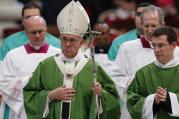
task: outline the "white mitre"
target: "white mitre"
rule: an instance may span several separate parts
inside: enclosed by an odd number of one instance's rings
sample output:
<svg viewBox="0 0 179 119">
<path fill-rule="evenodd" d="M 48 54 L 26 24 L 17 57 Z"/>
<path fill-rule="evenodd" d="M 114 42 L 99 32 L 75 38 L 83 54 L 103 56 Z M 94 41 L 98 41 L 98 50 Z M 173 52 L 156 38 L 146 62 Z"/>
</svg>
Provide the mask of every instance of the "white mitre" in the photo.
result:
<svg viewBox="0 0 179 119">
<path fill-rule="evenodd" d="M 69 34 L 76 35 L 82 37 L 83 37 L 86 32 L 87 32 L 89 23 L 90 23 L 89 18 L 85 10 L 79 1 L 75 2 L 76 1 L 72 0 L 70 3 L 65 6 L 59 14 L 57 18 L 57 25 L 60 32 L 60 34 Z"/>
</svg>

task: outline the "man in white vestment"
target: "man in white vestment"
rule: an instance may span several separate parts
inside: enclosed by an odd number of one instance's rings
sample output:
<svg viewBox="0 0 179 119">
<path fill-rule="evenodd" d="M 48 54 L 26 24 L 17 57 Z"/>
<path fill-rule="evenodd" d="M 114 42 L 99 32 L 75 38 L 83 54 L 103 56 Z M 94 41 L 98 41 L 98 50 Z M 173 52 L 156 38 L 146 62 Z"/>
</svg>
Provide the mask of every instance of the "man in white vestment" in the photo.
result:
<svg viewBox="0 0 179 119">
<path fill-rule="evenodd" d="M 1 75 L 0 84 L 0 92 L 2 95 L 2 103 L 0 113 L 0 119 L 25 119 L 27 118 L 23 104 L 23 87 L 28 83 L 29 79 L 39 63 L 39 62 L 48 57 L 56 54 L 60 52 L 60 49 L 54 47 L 50 45 L 45 42 L 45 35 L 47 31 L 47 28 L 45 20 L 42 17 L 38 16 L 33 16 L 29 18 L 28 18 L 26 23 L 25 26 L 25 31 L 29 39 L 28 43 L 20 47 L 14 49 L 8 52 L 5 58 L 2 63 L 2 67 L 3 67 Z"/>
<path fill-rule="evenodd" d="M 132 119 L 178 119 L 179 117 L 179 104 L 178 97 L 179 87 L 178 85 L 179 81 L 178 76 L 179 78 L 179 58 L 174 55 L 174 51 L 177 46 L 177 37 L 175 31 L 170 27 L 164 26 L 157 28 L 154 32 L 153 31 L 151 43 L 152 41 L 152 47 L 153 47 L 156 60 L 149 64 L 143 67 L 136 72 L 134 80 L 132 82 L 129 87 L 127 91 L 127 103 L 128 109 L 131 115 Z"/>
<path fill-rule="evenodd" d="M 108 56 L 107 55 L 109 48 L 111 44 L 110 40 L 109 40 L 111 36 L 110 32 L 110 28 L 108 24 L 104 23 L 96 23 L 94 26 L 93 30 L 101 32 L 101 34 L 97 34 L 95 38 L 94 38 L 95 54 L 94 56 L 96 61 L 97 62 L 104 68 L 106 72 L 110 75 L 111 70 L 111 66 L 113 62 L 109 60 Z"/>
<path fill-rule="evenodd" d="M 137 70 L 146 65 L 154 61 L 155 60 L 155 56 L 151 45 L 151 35 L 156 28 L 165 24 L 164 19 L 164 15 L 163 11 L 159 8 L 152 5 L 145 8 L 140 17 L 141 17 L 142 26 L 144 31 L 144 37 L 142 37 L 138 39 L 130 41 L 128 41 L 121 45 L 120 50 L 115 61 L 117 64 L 116 74 L 118 75 L 114 80 L 116 84 L 121 100 L 121 107 L 122 105 L 121 114 L 122 115 L 121 118 L 124 119 L 128 119 L 130 118 L 128 113 L 126 110 L 126 91 L 128 87 L 128 86 L 131 82 L 132 81 Z M 178 54 L 179 56 L 179 50 L 177 47 L 175 50 L 175 54 Z"/>
</svg>

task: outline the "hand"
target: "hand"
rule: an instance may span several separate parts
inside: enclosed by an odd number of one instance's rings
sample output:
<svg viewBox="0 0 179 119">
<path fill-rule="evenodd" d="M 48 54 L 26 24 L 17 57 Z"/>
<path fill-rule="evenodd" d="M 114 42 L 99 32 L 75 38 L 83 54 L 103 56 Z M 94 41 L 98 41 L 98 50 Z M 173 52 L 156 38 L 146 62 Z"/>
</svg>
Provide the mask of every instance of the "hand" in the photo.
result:
<svg viewBox="0 0 179 119">
<path fill-rule="evenodd" d="M 161 102 L 165 102 L 167 97 L 167 93 L 166 89 L 162 88 L 163 87 L 158 87 L 156 93 L 155 98 L 154 96 L 155 102 L 157 105 L 161 103 Z"/>
<path fill-rule="evenodd" d="M 60 87 L 53 90 L 49 92 L 49 96 L 48 94 L 50 100 L 67 100 L 65 101 L 69 100 L 73 100 L 72 99 L 75 94 L 75 90 L 72 88 L 67 88 L 64 86 L 62 87 Z"/>
<path fill-rule="evenodd" d="M 102 89 L 101 84 L 98 82 L 93 82 L 93 94 L 99 96 L 101 95 Z"/>
</svg>

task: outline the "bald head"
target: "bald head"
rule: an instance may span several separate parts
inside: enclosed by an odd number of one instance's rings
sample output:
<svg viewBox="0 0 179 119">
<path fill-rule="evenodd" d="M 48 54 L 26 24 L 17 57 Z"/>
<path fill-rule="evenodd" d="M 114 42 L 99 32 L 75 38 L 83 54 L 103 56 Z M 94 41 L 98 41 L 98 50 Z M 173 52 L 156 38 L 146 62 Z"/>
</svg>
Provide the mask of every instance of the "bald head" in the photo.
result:
<svg viewBox="0 0 179 119">
<path fill-rule="evenodd" d="M 45 19 L 40 16 L 31 16 L 31 17 L 27 19 L 25 24 L 24 25 L 25 29 L 29 26 L 33 25 L 36 24 L 34 25 L 39 24 L 44 25 L 45 28 L 46 26 L 46 21 L 44 20 Z"/>
</svg>

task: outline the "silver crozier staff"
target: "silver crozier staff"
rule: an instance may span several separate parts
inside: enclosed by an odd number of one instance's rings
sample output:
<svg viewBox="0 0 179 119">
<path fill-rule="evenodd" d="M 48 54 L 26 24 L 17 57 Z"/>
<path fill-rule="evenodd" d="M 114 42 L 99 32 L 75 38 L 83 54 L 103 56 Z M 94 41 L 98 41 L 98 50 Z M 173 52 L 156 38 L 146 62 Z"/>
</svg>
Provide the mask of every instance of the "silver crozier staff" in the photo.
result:
<svg viewBox="0 0 179 119">
<path fill-rule="evenodd" d="M 91 55 L 93 63 L 92 74 L 93 72 L 94 85 L 97 81 L 96 80 L 96 65 L 94 57 L 95 51 L 95 47 L 93 43 L 94 38 L 93 40 L 94 37 L 93 36 L 94 34 L 98 34 L 98 32 L 93 32 L 95 33 L 92 32 L 90 24 L 88 24 L 89 32 L 89 37 L 92 42 L 92 46 L 90 47 L 91 51 Z M 97 95 L 95 95 L 95 100 L 97 115 L 97 119 L 100 119 L 99 114 L 99 100 Z M 100 35 L 100 32 L 99 33 Z"/>
</svg>

